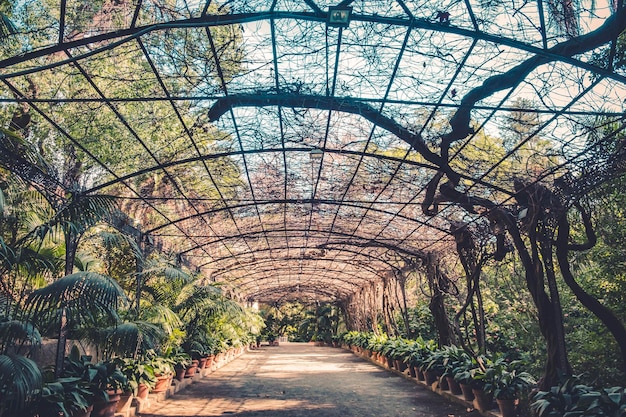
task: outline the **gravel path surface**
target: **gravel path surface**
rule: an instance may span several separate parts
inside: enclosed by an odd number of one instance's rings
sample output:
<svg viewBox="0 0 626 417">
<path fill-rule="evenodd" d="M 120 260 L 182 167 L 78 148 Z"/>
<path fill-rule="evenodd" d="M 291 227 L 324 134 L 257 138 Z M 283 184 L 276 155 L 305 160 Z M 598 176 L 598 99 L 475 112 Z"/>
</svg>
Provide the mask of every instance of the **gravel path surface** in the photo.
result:
<svg viewBox="0 0 626 417">
<path fill-rule="evenodd" d="M 304 416 L 336 417 L 399 416 L 438 417 L 481 417 L 477 412 L 469 412 L 459 405 L 454 404 L 402 377 L 382 369 L 344 350 L 327 347 L 316 347 L 308 344 L 286 343 L 276 347 L 263 346 L 258 350 L 250 351 L 207 377 L 194 383 L 166 401 L 156 404 L 141 417 L 165 416 L 170 417 L 195 416 L 297 417 Z"/>
</svg>

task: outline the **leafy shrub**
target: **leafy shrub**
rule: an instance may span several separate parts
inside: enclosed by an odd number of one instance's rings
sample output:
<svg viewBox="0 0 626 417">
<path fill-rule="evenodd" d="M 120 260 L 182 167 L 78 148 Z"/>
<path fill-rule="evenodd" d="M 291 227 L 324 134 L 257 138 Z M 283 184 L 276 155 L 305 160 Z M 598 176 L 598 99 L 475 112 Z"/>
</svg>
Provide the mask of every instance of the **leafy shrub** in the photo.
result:
<svg viewBox="0 0 626 417">
<path fill-rule="evenodd" d="M 560 417 L 607 416 L 616 417 L 626 415 L 626 388 L 617 387 L 597 389 L 580 383 L 579 375 L 567 379 L 557 386 L 553 386 L 549 391 L 540 391 L 534 396 L 531 408 L 538 417 Z"/>
</svg>

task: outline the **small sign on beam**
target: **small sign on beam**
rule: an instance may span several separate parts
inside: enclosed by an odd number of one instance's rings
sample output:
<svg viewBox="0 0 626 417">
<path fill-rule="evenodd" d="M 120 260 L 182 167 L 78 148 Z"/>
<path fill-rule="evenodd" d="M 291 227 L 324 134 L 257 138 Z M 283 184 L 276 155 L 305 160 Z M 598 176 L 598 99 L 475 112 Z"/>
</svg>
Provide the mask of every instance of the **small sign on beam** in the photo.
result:
<svg viewBox="0 0 626 417">
<path fill-rule="evenodd" d="M 350 18 L 352 10 L 352 7 L 338 6 L 330 6 L 328 12 L 328 18 L 327 25 L 333 27 L 348 27 L 350 22 Z"/>
</svg>

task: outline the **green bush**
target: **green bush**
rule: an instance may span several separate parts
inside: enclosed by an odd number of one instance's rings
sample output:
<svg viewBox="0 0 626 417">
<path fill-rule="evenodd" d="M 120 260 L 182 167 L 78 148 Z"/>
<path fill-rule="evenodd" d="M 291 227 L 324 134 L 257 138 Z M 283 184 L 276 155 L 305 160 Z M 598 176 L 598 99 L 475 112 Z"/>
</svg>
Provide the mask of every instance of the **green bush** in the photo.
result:
<svg viewBox="0 0 626 417">
<path fill-rule="evenodd" d="M 531 408 L 538 417 L 578 417 L 591 416 L 598 417 L 607 416 L 616 417 L 626 415 L 626 389 L 622 387 L 617 387 L 597 389 L 581 383 L 578 375 L 567 379 L 557 386 L 553 386 L 549 391 L 539 391 L 533 398 Z"/>
</svg>

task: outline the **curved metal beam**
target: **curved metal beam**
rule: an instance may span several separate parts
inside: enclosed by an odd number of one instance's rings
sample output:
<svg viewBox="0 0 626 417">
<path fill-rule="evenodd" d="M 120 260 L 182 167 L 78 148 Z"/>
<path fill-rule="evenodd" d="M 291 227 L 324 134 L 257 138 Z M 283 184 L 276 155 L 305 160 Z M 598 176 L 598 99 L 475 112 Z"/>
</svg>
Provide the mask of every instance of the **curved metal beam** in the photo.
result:
<svg viewBox="0 0 626 417">
<path fill-rule="evenodd" d="M 43 66 L 35 67 L 10 73 L 0 74 L 0 80 L 21 76 L 75 62 L 108 50 L 155 31 L 179 28 L 214 27 L 253 22 L 262 20 L 295 19 L 325 23 L 327 18 L 314 13 L 269 11 L 268 12 L 242 13 L 223 15 L 204 15 L 198 18 L 182 19 L 177 21 L 127 28 L 101 34 L 72 41 L 59 43 L 52 46 L 21 54 L 0 61 L 0 68 L 6 68 L 33 59 L 55 54 L 70 49 L 120 39 L 101 48 L 95 48 L 85 53 L 77 55 L 70 59 L 60 61 Z M 412 18 L 398 18 L 375 15 L 366 15 L 352 14 L 351 21 L 371 22 L 394 26 L 402 26 L 455 34 L 496 44 L 500 44 L 541 56 L 552 61 L 561 61 L 617 81 L 626 84 L 626 77 L 603 68 L 573 58 L 568 52 L 578 44 L 578 38 L 563 42 L 548 49 L 544 49 L 512 39 L 439 23 L 428 19 Z M 618 23 L 624 21 L 626 8 L 622 8 L 619 12 L 609 18 L 601 28 L 614 27 L 617 31 L 622 26 Z"/>
<path fill-rule="evenodd" d="M 236 265 L 244 267 L 247 265 L 262 261 L 273 262 L 304 260 L 326 261 L 330 261 L 334 263 L 351 265 L 361 267 L 373 273 L 377 273 L 377 270 L 371 266 L 372 262 L 371 256 L 363 255 L 363 253 L 352 250 L 345 249 L 333 249 L 334 250 L 341 253 L 346 252 L 365 258 L 362 262 L 354 260 L 350 263 L 350 259 L 339 259 L 335 257 L 332 259 L 321 257 L 310 257 L 304 258 L 292 256 L 288 257 L 265 258 L 262 260 L 254 258 L 254 257 L 249 260 L 241 260 L 242 253 L 237 254 L 237 260 L 234 262 L 212 271 L 211 276 L 215 273 L 220 273 L 233 270 Z M 313 248 L 302 246 L 285 246 L 281 248 L 274 247 L 251 251 L 247 253 L 259 253 L 292 249 L 294 250 L 309 249 Z M 374 259 L 387 266 L 391 269 L 396 268 L 385 261 Z M 201 268 L 207 265 L 206 264 L 197 266 Z M 232 259 L 232 257 L 222 258 L 223 259 Z"/>
<path fill-rule="evenodd" d="M 237 286 L 237 290 L 245 293 L 247 288 L 252 285 L 267 281 L 273 279 L 279 279 L 283 276 L 262 276 L 259 278 L 252 278 L 250 277 L 258 274 L 250 274 L 245 277 L 250 279 L 243 282 L 237 280 L 227 281 L 230 282 L 238 282 Z M 358 289 L 362 288 L 356 283 L 345 279 L 341 279 L 337 277 L 330 278 L 318 281 L 324 281 L 326 286 L 336 287 L 336 285 L 332 285 L 332 281 L 341 282 L 349 286 Z M 302 279 L 308 281 L 314 281 L 316 275 L 311 273 L 301 274 Z M 361 279 L 359 280 L 370 282 L 373 280 Z M 286 283 L 292 282 L 294 280 L 289 280 L 285 279 Z M 352 276 L 356 276 L 353 274 L 345 274 L 343 275 Z M 269 271 L 259 271 L 260 274 Z M 310 270 L 315 268 L 306 268 Z M 281 286 L 281 284 L 276 284 L 277 286 Z"/>
<path fill-rule="evenodd" d="M 224 237 L 189 248 L 179 253 L 183 255 L 193 250 L 200 249 L 208 245 L 219 243 L 232 239 L 252 237 L 263 233 L 267 233 L 267 231 L 257 231 L 240 235 Z M 409 249 L 405 249 L 392 245 L 381 243 L 379 247 L 383 247 L 390 250 L 405 253 L 403 254 L 410 255 L 422 259 L 426 256 L 424 253 L 413 252 Z M 351 238 L 358 238 L 363 239 L 364 242 L 372 242 L 370 238 L 357 236 L 353 234 L 339 232 L 332 230 L 334 231 L 323 231 L 322 233 Z M 311 232 L 311 229 L 281 229 L 275 231 L 278 232 L 284 233 L 291 232 Z M 345 243 L 356 247 L 356 244 L 346 242 Z M 445 235 L 451 235 L 448 230 Z M 338 245 L 342 242 L 334 242 Z M 372 245 L 370 246 L 374 247 L 377 245 Z"/>
<path fill-rule="evenodd" d="M 166 162 L 159 165 L 145 168 L 93 187 L 85 191 L 87 193 L 92 193 L 116 184 L 120 182 L 169 167 L 210 160 L 235 156 L 241 156 L 254 154 L 294 152 L 311 153 L 312 147 L 286 147 L 284 148 L 270 148 L 230 151 L 198 156 L 184 159 Z M 409 166 L 415 166 L 436 171 L 438 167 L 424 163 L 396 157 L 367 152 L 346 150 L 342 149 L 338 150 L 327 148 L 315 148 L 321 150 L 325 153 L 331 154 L 361 156 L 365 156 L 380 160 L 405 164 Z M 502 190 L 495 188 L 500 191 L 513 196 L 513 193 L 503 189 Z M 481 185 L 492 187 L 491 184 L 486 183 Z M 462 178 L 471 179 L 471 177 L 462 176 Z"/>
<path fill-rule="evenodd" d="M 238 252 L 237 257 L 249 255 L 256 253 L 268 252 L 273 250 L 277 251 L 293 249 L 297 250 L 304 249 L 314 249 L 309 246 L 276 246 L 271 248 L 265 248 L 257 249 L 245 252 Z M 365 255 L 361 251 L 357 251 L 346 248 L 339 249 L 331 247 L 328 247 L 323 250 L 342 252 L 347 252 L 358 256 L 362 256 L 365 258 L 371 258 L 371 256 Z M 199 268 L 207 267 L 212 264 L 221 262 L 234 257 L 231 256 L 222 256 L 224 257 L 214 259 L 208 262 L 196 266 Z M 375 261 L 386 265 L 391 269 L 396 268 L 389 261 L 382 259 L 375 259 Z M 189 254 L 187 257 L 191 257 Z M 205 256 L 201 257 L 205 259 Z"/>
<path fill-rule="evenodd" d="M 403 219 L 434 229 L 447 235 L 450 234 L 449 230 L 443 229 L 423 221 L 396 213 L 392 213 L 381 209 L 377 209 L 369 207 L 363 207 L 357 204 L 346 202 L 341 202 L 336 200 L 316 199 L 274 199 L 276 200 L 259 201 L 223 207 L 202 212 L 183 217 L 145 231 L 145 234 L 151 234 L 162 229 L 179 223 L 188 220 L 217 213 L 231 209 L 277 204 L 325 204 L 333 206 L 340 205 L 360 209 L 367 209 L 371 211 Z M 245 233 L 238 236 L 245 236 Z M 181 253 L 189 251 L 187 250 Z"/>
<path fill-rule="evenodd" d="M 322 110 L 330 110 L 359 115 L 372 123 L 388 131 L 404 141 L 419 152 L 425 159 L 440 168 L 449 171 L 448 162 L 430 150 L 420 135 L 411 131 L 367 104 L 356 100 L 326 96 L 320 96 L 289 94 L 278 94 L 257 93 L 253 94 L 232 94 L 218 99 L 208 112 L 209 121 L 216 121 L 225 113 L 235 107 L 253 107 L 276 106 L 296 108 L 312 108 Z"/>
<path fill-rule="evenodd" d="M 341 301 L 346 300 L 353 294 L 347 293 L 342 293 L 338 294 L 327 289 L 309 286 L 304 284 L 300 284 L 300 291 L 305 290 L 305 292 L 310 292 L 314 294 L 319 294 L 332 300 L 339 300 Z M 279 291 L 274 288 L 268 288 L 253 292 L 248 295 L 248 300 L 260 299 L 263 300 L 266 294 L 274 294 L 279 293 L 293 295 L 293 299 L 297 298 L 294 294 L 299 288 L 295 285 L 284 287 L 283 291 Z M 286 298 L 284 296 L 278 299 Z"/>
</svg>

